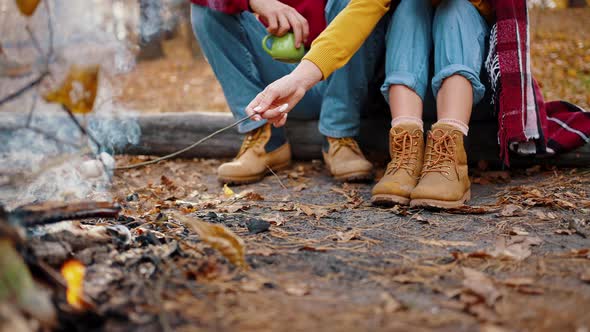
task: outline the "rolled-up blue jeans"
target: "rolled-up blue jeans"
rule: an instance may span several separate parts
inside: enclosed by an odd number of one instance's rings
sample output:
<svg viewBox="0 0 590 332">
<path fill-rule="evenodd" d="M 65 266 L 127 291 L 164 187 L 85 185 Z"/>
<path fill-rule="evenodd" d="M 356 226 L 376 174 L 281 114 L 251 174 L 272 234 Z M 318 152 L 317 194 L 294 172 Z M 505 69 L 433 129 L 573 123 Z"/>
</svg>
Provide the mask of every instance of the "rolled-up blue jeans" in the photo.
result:
<svg viewBox="0 0 590 332">
<path fill-rule="evenodd" d="M 223 89 L 226 99 L 233 114 L 236 119 L 246 116 L 245 108 L 267 85 L 288 74 L 294 69 L 295 65 L 275 61 L 261 48 L 261 41 L 268 32 L 252 13 L 246 12 L 234 15 L 229 15 L 204 7 L 192 5 L 192 25 L 201 47 Z M 290 117 L 304 120 L 319 119 L 319 130 L 323 135 L 336 138 L 357 136 L 360 128 L 360 117 L 363 105 L 367 95 L 369 80 L 373 77 L 378 58 L 383 49 L 382 41 L 384 33 L 384 26 L 374 32 L 346 66 L 336 71 L 326 80 L 321 82 L 309 91 L 302 100 L 290 113 Z M 326 22 L 331 22 L 347 4 L 349 0 L 328 0 L 325 9 Z M 248 132 L 261 126 L 266 122 L 246 121 L 239 126 L 238 130 L 242 133 Z"/>
<path fill-rule="evenodd" d="M 425 101 L 427 90 L 430 82 L 435 98 L 444 80 L 450 76 L 461 75 L 471 82 L 473 90 L 473 101 L 476 105 L 485 95 L 485 86 L 481 83 L 480 75 L 484 60 L 485 46 L 485 41 L 489 33 L 489 25 L 474 6 L 467 0 L 443 0 L 437 7 L 433 7 L 430 0 L 401 0 L 389 23 L 386 36 L 386 77 L 381 92 L 387 101 L 389 97 L 389 86 L 394 85 L 403 85 L 413 90 Z M 429 71 L 433 46 L 434 48 L 434 73 L 431 77 Z"/>
</svg>

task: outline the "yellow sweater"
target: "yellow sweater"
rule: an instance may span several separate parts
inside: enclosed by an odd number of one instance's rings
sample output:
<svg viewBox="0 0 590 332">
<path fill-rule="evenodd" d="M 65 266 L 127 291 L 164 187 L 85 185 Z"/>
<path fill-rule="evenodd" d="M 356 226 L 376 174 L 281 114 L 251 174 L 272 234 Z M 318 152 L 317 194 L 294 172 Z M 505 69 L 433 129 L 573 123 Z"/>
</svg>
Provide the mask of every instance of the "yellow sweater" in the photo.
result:
<svg viewBox="0 0 590 332">
<path fill-rule="evenodd" d="M 349 4 L 328 26 L 316 39 L 312 44 L 311 48 L 304 58 L 312 62 L 320 68 L 324 78 L 326 78 L 339 68 L 345 65 L 361 46 L 364 41 L 371 33 L 379 21 L 388 11 L 390 7 L 391 0 L 352 0 Z M 487 0 L 469 0 L 480 12 L 486 19 L 491 19 L 494 11 Z M 437 5 L 441 0 L 432 0 L 433 5 Z"/>
</svg>

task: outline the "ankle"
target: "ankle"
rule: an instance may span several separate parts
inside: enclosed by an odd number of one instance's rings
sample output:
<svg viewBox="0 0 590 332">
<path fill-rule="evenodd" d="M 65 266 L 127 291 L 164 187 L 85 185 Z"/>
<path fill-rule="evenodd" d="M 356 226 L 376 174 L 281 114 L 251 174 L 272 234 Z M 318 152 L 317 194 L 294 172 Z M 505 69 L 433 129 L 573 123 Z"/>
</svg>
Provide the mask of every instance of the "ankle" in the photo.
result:
<svg viewBox="0 0 590 332">
<path fill-rule="evenodd" d="M 443 118 L 445 119 L 439 119 L 436 124 L 443 124 L 450 125 L 456 128 L 460 131 L 466 136 L 467 136 L 469 131 L 469 125 L 460 120 L 448 118 Z"/>
<path fill-rule="evenodd" d="M 391 126 L 394 127 L 403 124 L 412 124 L 417 125 L 423 132 L 423 128 L 424 126 L 423 121 L 419 118 L 412 116 L 399 116 L 392 119 Z"/>
</svg>

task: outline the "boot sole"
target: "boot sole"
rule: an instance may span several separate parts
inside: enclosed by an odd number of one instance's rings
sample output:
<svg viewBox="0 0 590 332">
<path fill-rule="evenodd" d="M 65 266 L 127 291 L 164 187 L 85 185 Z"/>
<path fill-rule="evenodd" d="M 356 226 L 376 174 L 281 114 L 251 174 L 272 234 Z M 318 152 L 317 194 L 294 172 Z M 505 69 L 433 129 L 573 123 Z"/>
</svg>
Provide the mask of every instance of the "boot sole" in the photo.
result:
<svg viewBox="0 0 590 332">
<path fill-rule="evenodd" d="M 373 173 L 371 172 L 353 172 L 342 175 L 334 176 L 333 177 L 336 181 L 345 182 L 364 182 L 369 181 L 373 179 Z"/>
<path fill-rule="evenodd" d="M 384 194 L 377 194 L 379 195 L 374 195 L 371 200 L 373 205 L 382 206 L 386 206 L 388 207 L 396 205 L 409 205 L 410 201 L 410 199 L 408 198 L 396 195 Z"/>
<path fill-rule="evenodd" d="M 230 185 L 240 185 L 249 184 L 261 181 L 268 175 L 273 173 L 269 170 L 265 171 L 265 172 L 253 175 L 240 177 L 218 177 L 218 182 Z M 275 172 L 277 172 L 285 169 L 291 166 L 290 160 L 289 162 L 282 164 L 274 166 L 268 166 Z"/>
<path fill-rule="evenodd" d="M 454 201 L 448 201 L 429 199 L 414 199 L 410 201 L 410 207 L 436 208 L 439 209 L 450 209 L 457 208 L 463 206 L 465 202 L 469 201 L 471 197 L 470 188 L 463 196 L 460 200 Z"/>
</svg>

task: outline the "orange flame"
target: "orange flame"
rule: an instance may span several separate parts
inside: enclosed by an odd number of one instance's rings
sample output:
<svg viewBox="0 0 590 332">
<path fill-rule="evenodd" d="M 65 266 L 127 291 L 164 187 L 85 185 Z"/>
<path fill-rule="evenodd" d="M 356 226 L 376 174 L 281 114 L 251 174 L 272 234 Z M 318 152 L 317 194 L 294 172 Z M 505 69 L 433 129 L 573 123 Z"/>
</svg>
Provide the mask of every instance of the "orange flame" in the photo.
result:
<svg viewBox="0 0 590 332">
<path fill-rule="evenodd" d="M 85 273 L 85 269 L 84 265 L 80 262 L 76 260 L 69 260 L 62 266 L 61 273 L 66 281 L 67 285 L 66 298 L 68 303 L 73 307 L 77 309 L 82 309 L 86 307 L 86 303 L 83 299 L 83 285 Z"/>
</svg>

